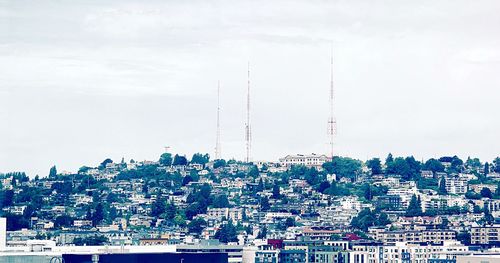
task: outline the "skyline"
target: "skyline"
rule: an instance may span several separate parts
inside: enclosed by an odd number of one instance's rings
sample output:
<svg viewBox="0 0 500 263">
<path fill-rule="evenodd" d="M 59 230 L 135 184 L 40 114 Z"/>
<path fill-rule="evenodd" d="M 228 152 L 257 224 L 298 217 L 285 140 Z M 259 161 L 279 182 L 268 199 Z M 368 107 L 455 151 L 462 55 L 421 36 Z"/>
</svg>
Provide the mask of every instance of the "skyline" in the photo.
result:
<svg viewBox="0 0 500 263">
<path fill-rule="evenodd" d="M 222 158 L 245 159 L 245 115 L 246 61 L 252 61 L 252 160 L 275 160 L 288 154 L 328 153 L 328 139 L 324 123 L 329 118 L 330 42 L 335 42 L 335 72 L 336 116 L 339 123 L 336 148 L 338 154 L 364 160 L 374 157 L 384 158 L 390 151 L 395 156 L 414 155 L 418 160 L 447 155 L 478 157 L 489 162 L 499 155 L 497 104 L 499 99 L 500 39 L 497 27 L 500 19 L 494 12 L 499 3 L 489 0 L 483 5 L 472 5 L 465 1 L 387 3 L 382 7 L 367 1 L 347 2 L 297 1 L 272 3 L 245 1 L 235 3 L 224 1 L 186 3 L 153 1 L 146 3 L 105 1 L 99 2 L 74 1 L 69 3 L 0 1 L 0 120 L 5 126 L 0 132 L 0 172 L 25 171 L 31 176 L 47 174 L 53 164 L 60 170 L 76 170 L 83 165 L 96 165 L 106 158 L 145 160 L 158 159 L 164 145 L 172 146 L 172 152 L 190 156 L 195 152 L 213 153 L 213 135 L 216 130 L 214 111 L 217 99 L 216 83 L 221 80 L 221 138 Z"/>
</svg>

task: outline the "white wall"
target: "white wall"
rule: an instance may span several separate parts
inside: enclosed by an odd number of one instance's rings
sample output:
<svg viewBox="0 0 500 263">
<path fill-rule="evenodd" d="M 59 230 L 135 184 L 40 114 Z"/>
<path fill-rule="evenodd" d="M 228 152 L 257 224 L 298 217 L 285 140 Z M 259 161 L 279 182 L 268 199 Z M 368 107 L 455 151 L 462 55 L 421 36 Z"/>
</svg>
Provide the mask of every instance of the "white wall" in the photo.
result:
<svg viewBox="0 0 500 263">
<path fill-rule="evenodd" d="M 6 231 L 7 223 L 6 218 L 0 218 L 0 250 L 4 250 L 2 249 L 6 248 L 6 241 L 7 235 Z"/>
</svg>

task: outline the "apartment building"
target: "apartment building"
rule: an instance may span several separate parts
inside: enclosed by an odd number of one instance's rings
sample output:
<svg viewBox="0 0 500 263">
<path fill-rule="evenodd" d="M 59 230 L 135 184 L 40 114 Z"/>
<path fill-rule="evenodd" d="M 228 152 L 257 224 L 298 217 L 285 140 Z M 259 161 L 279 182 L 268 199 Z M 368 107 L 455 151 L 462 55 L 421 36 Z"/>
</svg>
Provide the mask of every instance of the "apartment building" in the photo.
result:
<svg viewBox="0 0 500 263">
<path fill-rule="evenodd" d="M 494 225 L 478 226 L 473 226 L 471 229 L 471 244 L 476 245 L 482 245 L 499 246 L 500 244 L 500 224 L 492 224 Z"/>
</svg>

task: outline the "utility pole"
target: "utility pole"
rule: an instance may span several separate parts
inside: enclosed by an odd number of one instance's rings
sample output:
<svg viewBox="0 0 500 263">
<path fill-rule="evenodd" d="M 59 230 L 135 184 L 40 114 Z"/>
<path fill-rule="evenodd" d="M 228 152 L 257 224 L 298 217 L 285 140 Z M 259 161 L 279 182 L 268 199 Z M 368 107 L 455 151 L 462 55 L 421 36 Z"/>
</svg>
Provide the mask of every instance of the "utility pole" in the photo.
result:
<svg viewBox="0 0 500 263">
<path fill-rule="evenodd" d="M 249 163 L 251 160 L 251 134 L 250 113 L 250 62 L 248 62 L 247 81 L 247 98 L 246 119 L 245 131 L 246 149 L 246 153 L 245 162 Z"/>
<path fill-rule="evenodd" d="M 333 159 L 334 153 L 334 141 L 336 133 L 336 119 L 334 113 L 334 93 L 333 64 L 333 45 L 332 43 L 331 52 L 331 65 L 330 92 L 329 101 L 330 105 L 330 109 L 328 123 L 329 146 L 330 148 L 330 157 L 332 157 Z"/>
<path fill-rule="evenodd" d="M 216 122 L 217 120 L 216 129 L 217 129 L 216 134 L 215 156 L 215 158 L 216 160 L 221 159 L 221 155 L 220 136 L 220 81 L 218 81 L 217 92 L 217 115 Z"/>
</svg>

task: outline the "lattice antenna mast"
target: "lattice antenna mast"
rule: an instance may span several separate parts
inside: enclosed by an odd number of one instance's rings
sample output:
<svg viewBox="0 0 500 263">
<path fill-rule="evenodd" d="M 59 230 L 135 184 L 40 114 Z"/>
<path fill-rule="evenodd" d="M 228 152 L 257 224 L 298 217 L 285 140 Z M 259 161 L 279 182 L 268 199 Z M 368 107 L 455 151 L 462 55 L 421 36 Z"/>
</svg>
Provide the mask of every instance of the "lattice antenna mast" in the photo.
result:
<svg viewBox="0 0 500 263">
<path fill-rule="evenodd" d="M 221 159 L 221 154 L 220 135 L 220 81 L 218 81 L 217 92 L 217 118 L 216 123 L 217 121 L 216 128 L 216 138 L 215 155 L 215 159 Z"/>
<path fill-rule="evenodd" d="M 250 113 L 250 64 L 248 61 L 247 80 L 247 99 L 246 118 L 245 133 L 246 147 L 246 151 L 245 162 L 248 162 L 247 163 L 251 161 L 251 134 Z"/>
<path fill-rule="evenodd" d="M 331 53 L 331 65 L 330 92 L 329 100 L 330 106 L 330 110 L 328 122 L 329 148 L 330 146 L 330 156 L 333 157 L 334 155 L 334 147 L 336 131 L 336 119 L 334 113 L 334 88 L 333 69 L 334 71 L 333 64 L 333 46 L 332 44 Z"/>
</svg>

